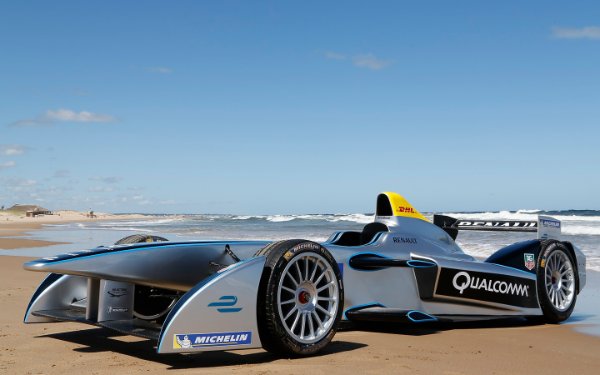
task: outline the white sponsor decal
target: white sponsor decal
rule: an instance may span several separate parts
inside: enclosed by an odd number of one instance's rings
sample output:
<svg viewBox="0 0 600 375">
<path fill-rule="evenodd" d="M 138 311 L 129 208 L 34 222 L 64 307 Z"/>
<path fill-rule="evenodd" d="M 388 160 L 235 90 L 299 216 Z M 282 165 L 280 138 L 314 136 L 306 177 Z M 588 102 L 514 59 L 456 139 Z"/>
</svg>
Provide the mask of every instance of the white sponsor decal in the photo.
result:
<svg viewBox="0 0 600 375">
<path fill-rule="evenodd" d="M 540 220 L 543 227 L 561 228 L 561 222 L 556 220 L 542 219 Z"/>
<path fill-rule="evenodd" d="M 511 283 L 504 281 L 495 280 L 476 277 L 471 277 L 469 273 L 462 271 L 455 275 L 452 282 L 454 287 L 462 294 L 467 289 L 482 290 L 495 293 L 508 294 L 528 297 L 528 286 L 523 284 Z"/>
<path fill-rule="evenodd" d="M 252 333 L 247 331 L 245 332 L 208 333 L 194 334 L 175 334 L 173 346 L 176 349 L 185 348 L 183 349 L 191 348 L 195 348 L 211 346 L 225 346 L 248 345 L 252 344 Z"/>
<path fill-rule="evenodd" d="M 516 228 L 524 227 L 522 228 L 532 227 L 536 227 L 538 223 L 534 222 L 516 221 L 515 222 L 497 221 L 460 221 L 457 225 L 458 227 L 465 226 L 479 227 L 481 226 L 485 227 Z"/>
</svg>

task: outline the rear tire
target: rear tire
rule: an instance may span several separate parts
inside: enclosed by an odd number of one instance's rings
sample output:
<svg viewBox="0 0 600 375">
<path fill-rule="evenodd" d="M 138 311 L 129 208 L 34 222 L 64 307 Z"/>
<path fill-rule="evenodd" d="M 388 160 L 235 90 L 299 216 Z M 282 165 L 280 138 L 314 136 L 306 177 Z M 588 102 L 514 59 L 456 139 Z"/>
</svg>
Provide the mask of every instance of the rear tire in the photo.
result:
<svg viewBox="0 0 600 375">
<path fill-rule="evenodd" d="M 538 297 L 543 314 L 544 321 L 548 323 L 558 323 L 569 318 L 574 308 L 577 298 L 577 274 L 574 259 L 565 245 L 557 241 L 542 242 L 542 249 L 538 260 L 537 275 Z"/>
<path fill-rule="evenodd" d="M 315 354 L 329 344 L 336 332 L 341 318 L 343 306 L 343 285 L 339 268 L 332 255 L 322 246 L 314 242 L 303 240 L 287 240 L 271 244 L 258 252 L 257 256 L 263 255 L 267 257 L 260 285 L 257 307 L 259 335 L 263 346 L 267 351 L 284 356 L 305 356 Z"/>
</svg>

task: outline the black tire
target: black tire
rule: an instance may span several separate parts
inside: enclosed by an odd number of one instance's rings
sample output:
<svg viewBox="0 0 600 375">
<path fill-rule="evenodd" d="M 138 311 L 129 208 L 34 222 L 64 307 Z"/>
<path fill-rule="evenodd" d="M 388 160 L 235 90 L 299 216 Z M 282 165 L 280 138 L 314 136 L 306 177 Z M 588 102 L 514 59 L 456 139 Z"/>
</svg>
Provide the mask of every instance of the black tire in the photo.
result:
<svg viewBox="0 0 600 375">
<path fill-rule="evenodd" d="M 158 323 L 163 323 L 167 315 L 175 304 L 178 301 L 182 294 L 181 292 L 177 291 L 141 285 L 135 285 L 133 315 L 139 319 L 149 321 L 155 321 Z"/>
<path fill-rule="evenodd" d="M 135 288 L 133 313 L 136 318 L 144 320 L 161 322 L 165 319 L 167 314 L 180 296 L 178 292 L 169 290 L 141 285 L 136 285 Z M 144 234 L 134 234 L 123 238 L 114 243 L 120 245 L 141 243 L 162 242 L 169 241 L 163 237 Z"/>
<path fill-rule="evenodd" d="M 266 261 L 259 289 L 257 308 L 259 334 L 264 349 L 275 354 L 289 357 L 311 355 L 317 353 L 330 343 L 336 332 L 342 315 L 344 297 L 342 280 L 339 268 L 332 255 L 325 248 L 314 242 L 303 240 L 286 240 L 273 243 L 257 252 L 256 256 L 266 255 Z M 293 292 L 286 289 L 286 285 L 293 286 L 296 282 L 296 287 Z M 296 276 L 299 281 L 295 281 Z"/>
<path fill-rule="evenodd" d="M 537 289 L 538 297 L 543 314 L 543 320 L 547 323 L 551 323 L 556 324 L 569 318 L 576 304 L 578 288 L 578 276 L 575 262 L 569 250 L 563 243 L 556 241 L 544 241 L 542 245 L 537 265 Z M 564 266 L 564 271 L 560 265 L 561 261 Z M 561 271 L 565 273 L 561 277 Z"/>
<path fill-rule="evenodd" d="M 148 235 L 144 234 L 135 234 L 123 238 L 114 243 L 114 245 L 133 244 L 137 243 L 154 242 L 163 242 L 168 241 L 167 239 L 159 236 Z"/>
</svg>

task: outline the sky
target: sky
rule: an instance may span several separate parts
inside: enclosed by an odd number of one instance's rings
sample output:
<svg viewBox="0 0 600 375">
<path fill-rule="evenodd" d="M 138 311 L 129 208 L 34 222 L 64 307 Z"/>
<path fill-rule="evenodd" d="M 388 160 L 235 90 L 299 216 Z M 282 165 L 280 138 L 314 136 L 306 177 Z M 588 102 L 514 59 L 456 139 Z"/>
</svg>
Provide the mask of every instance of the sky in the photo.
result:
<svg viewBox="0 0 600 375">
<path fill-rule="evenodd" d="M 0 205 L 33 203 L 52 209 L 73 209 L 106 212 L 268 214 L 373 212 L 378 192 L 395 191 L 405 196 L 418 209 L 426 212 L 534 209 L 600 209 L 600 3 L 596 1 L 416 1 L 324 1 L 100 1 L 8 1 L 0 3 Z"/>
</svg>

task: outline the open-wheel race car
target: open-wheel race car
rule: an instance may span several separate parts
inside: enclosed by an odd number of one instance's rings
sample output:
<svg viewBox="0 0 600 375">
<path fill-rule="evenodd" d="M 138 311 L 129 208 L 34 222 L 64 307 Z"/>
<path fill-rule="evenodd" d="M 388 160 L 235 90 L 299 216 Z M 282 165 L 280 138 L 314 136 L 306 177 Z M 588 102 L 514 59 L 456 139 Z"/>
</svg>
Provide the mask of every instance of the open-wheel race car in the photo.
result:
<svg viewBox="0 0 600 375">
<path fill-rule="evenodd" d="M 378 195 L 375 219 L 360 231 L 339 231 L 322 243 L 298 239 L 279 241 L 209 241 L 169 242 L 160 237 L 141 235 L 128 236 L 115 245 L 53 256 L 25 263 L 24 269 L 49 273 L 32 297 L 24 317 L 26 323 L 73 321 L 96 325 L 128 334 L 157 340 L 157 353 L 173 353 L 260 348 L 285 356 L 308 355 L 318 352 L 330 342 L 341 322 L 389 322 L 410 323 L 477 320 L 523 316 L 555 324 L 568 318 L 586 281 L 585 256 L 574 244 L 560 241 L 560 220 L 541 216 L 535 221 L 473 221 L 435 215 L 432 223 L 398 194 L 388 192 Z M 539 238 L 516 243 L 500 249 L 483 262 L 465 254 L 455 241 L 459 230 L 484 230 L 537 232 Z"/>
</svg>

